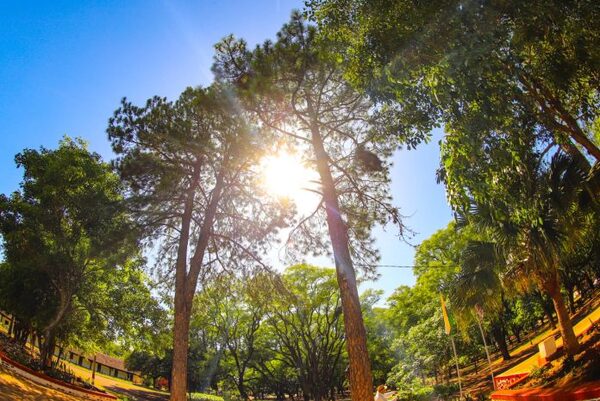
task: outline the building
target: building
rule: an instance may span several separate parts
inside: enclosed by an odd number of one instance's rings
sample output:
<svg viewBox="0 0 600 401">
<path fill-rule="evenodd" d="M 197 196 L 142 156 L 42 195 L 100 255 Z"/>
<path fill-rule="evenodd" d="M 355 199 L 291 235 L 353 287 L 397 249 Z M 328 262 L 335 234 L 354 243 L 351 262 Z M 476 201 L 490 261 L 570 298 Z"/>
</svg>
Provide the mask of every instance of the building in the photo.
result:
<svg viewBox="0 0 600 401">
<path fill-rule="evenodd" d="M 126 369 L 124 361 L 101 353 L 96 353 L 96 372 L 101 374 L 125 380 L 131 381 L 135 384 L 141 384 L 143 381 L 140 372 L 134 372 Z M 81 351 L 74 349 L 63 350 L 61 358 L 71 363 L 90 370 L 92 369 L 94 359 L 94 355 L 88 355 Z M 12 320 L 10 315 L 0 311 L 0 332 L 8 334 Z M 54 351 L 54 354 L 57 358 L 61 348 L 57 346 Z"/>
<path fill-rule="evenodd" d="M 96 364 L 95 371 L 101 374 L 125 380 L 131 381 L 135 384 L 139 384 L 143 382 L 140 373 L 127 370 L 124 361 L 101 353 L 95 354 Z M 63 358 L 69 362 L 90 370 L 91 370 L 94 362 L 94 355 L 88 355 L 80 351 L 74 349 L 70 349 L 63 353 Z M 55 352 L 55 355 L 58 355 L 58 348 Z"/>
</svg>

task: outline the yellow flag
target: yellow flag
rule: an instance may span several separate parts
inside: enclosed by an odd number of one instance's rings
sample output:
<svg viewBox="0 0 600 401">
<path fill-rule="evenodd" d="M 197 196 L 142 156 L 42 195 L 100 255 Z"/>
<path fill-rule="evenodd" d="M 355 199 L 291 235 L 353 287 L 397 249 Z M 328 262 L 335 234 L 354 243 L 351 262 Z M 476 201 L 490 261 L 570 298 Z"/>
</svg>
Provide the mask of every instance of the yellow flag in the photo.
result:
<svg viewBox="0 0 600 401">
<path fill-rule="evenodd" d="M 447 335 L 449 335 L 451 331 L 451 328 L 447 312 L 445 303 L 442 295 L 440 294 L 442 310 L 443 317 L 444 321 L 445 331 Z"/>
</svg>

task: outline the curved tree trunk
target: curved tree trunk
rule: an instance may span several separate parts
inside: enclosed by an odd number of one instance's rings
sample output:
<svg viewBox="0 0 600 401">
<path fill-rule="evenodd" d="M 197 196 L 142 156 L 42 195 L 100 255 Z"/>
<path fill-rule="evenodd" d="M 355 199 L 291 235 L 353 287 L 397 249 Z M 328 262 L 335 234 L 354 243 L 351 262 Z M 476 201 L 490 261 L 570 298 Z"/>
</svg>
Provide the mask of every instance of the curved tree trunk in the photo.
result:
<svg viewBox="0 0 600 401">
<path fill-rule="evenodd" d="M 329 235 L 332 243 L 338 284 L 340 290 L 349 362 L 349 378 L 352 401 L 373 401 L 373 383 L 369 356 L 367 348 L 366 333 L 361 310 L 355 274 L 349 248 L 349 239 L 346 225 L 342 218 L 337 195 L 329 164 L 329 157 L 325 151 L 322 139 L 318 129 L 314 125 L 311 129 L 311 139 L 317 162 L 317 168 L 320 176 L 325 204 Z"/>
<path fill-rule="evenodd" d="M 574 356 L 579 350 L 579 344 L 574 332 L 572 322 L 566 307 L 564 299 L 560 291 L 560 284 L 558 274 L 554 273 L 543 278 L 542 284 L 547 294 L 552 300 L 557 316 L 559 328 L 563 341 L 566 353 L 570 356 Z"/>
</svg>

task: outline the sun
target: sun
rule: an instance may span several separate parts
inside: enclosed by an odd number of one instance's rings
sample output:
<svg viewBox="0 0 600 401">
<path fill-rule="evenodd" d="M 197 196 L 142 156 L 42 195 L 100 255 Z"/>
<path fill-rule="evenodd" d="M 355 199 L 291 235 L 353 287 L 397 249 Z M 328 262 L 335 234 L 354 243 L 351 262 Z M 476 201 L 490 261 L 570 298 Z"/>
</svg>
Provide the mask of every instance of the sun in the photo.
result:
<svg viewBox="0 0 600 401">
<path fill-rule="evenodd" d="M 285 198 L 294 201 L 299 208 L 306 206 L 306 203 L 313 204 L 314 193 L 309 188 L 314 187 L 314 183 L 316 179 L 316 172 L 306 168 L 301 158 L 296 154 L 282 151 L 275 155 L 265 157 L 262 162 L 263 170 L 263 175 L 262 182 L 266 191 L 272 195 L 281 198 Z"/>
</svg>

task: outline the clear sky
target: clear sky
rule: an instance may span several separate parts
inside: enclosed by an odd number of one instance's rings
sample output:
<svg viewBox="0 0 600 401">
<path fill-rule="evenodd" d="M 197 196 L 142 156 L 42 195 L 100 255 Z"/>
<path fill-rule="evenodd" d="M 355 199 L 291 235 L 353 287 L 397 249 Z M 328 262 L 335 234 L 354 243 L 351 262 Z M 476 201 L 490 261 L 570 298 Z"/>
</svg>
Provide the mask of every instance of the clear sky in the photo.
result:
<svg viewBox="0 0 600 401">
<path fill-rule="evenodd" d="M 229 33 L 244 38 L 252 45 L 274 37 L 279 28 L 288 18 L 292 9 L 302 7 L 302 1 L 288 0 L 265 0 L 253 1 L 231 0 L 162 1 L 158 0 L 131 1 L 1 1 L 0 9 L 0 193 L 9 193 L 17 189 L 23 173 L 14 166 L 14 155 L 24 148 L 55 147 L 62 136 L 81 137 L 88 141 L 91 149 L 110 159 L 112 155 L 105 131 L 109 118 L 123 96 L 139 103 L 155 94 L 173 99 L 187 86 L 206 85 L 213 79 L 210 70 L 214 43 Z M 439 162 L 438 140 L 442 137 L 441 131 L 434 133 L 433 141 L 412 151 L 402 151 L 395 154 L 392 175 L 393 194 L 395 202 L 409 218 L 406 222 L 418 234 L 411 242 L 417 243 L 448 223 L 451 218 L 443 187 L 435 183 L 435 171 Z M 380 264 L 411 265 L 414 253 L 413 248 L 400 242 L 393 234 L 377 229 L 376 234 L 383 258 Z M 382 288 L 388 296 L 398 285 L 415 283 L 410 269 L 380 268 L 381 279 L 374 283 L 366 283 L 364 287 Z"/>
</svg>

